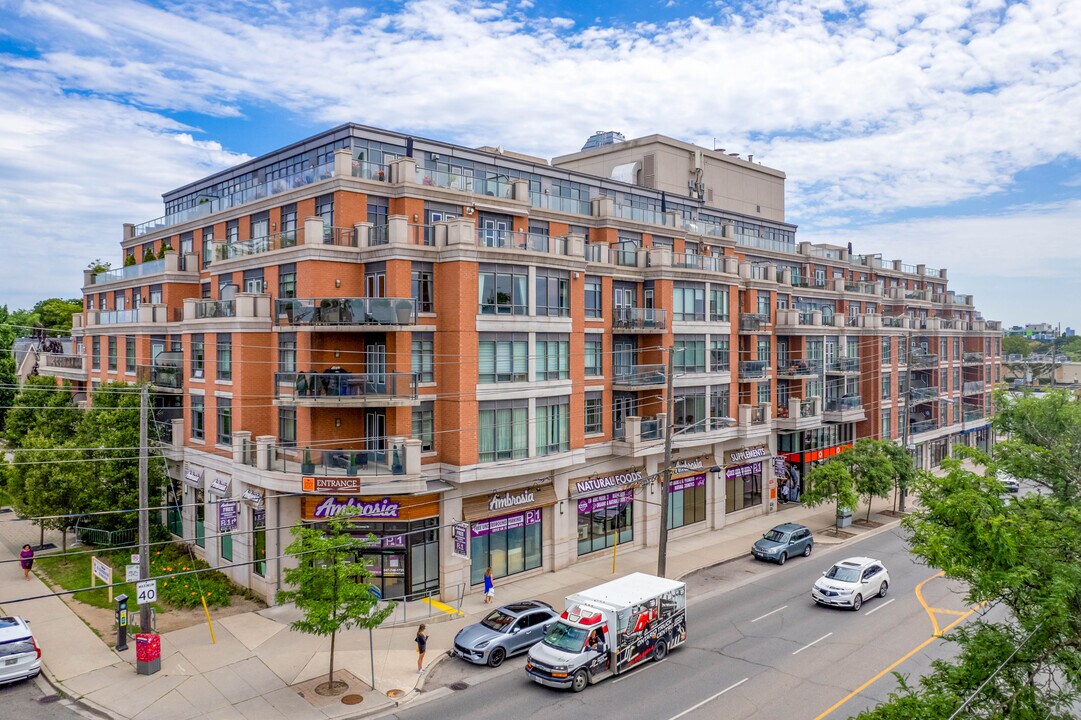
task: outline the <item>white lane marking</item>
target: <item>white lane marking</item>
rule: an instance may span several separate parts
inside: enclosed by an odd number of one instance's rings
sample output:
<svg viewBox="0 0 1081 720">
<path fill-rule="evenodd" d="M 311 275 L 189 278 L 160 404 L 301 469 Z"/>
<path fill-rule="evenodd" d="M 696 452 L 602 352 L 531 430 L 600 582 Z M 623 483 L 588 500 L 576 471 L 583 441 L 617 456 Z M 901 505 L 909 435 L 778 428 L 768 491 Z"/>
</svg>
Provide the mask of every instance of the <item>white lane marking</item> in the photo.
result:
<svg viewBox="0 0 1081 720">
<path fill-rule="evenodd" d="M 896 598 L 891 598 L 891 599 L 875 608 L 872 610 L 865 613 L 865 616 L 868 616 L 887 606 L 896 600 Z"/>
<path fill-rule="evenodd" d="M 781 611 L 787 608 L 789 606 L 785 605 L 756 618 L 751 621 L 753 623 L 765 618 L 773 614 Z"/>
<path fill-rule="evenodd" d="M 793 652 L 792 655 L 798 654 L 804 650 L 809 648 L 821 641 L 827 638 L 834 633 L 830 632 Z"/>
<path fill-rule="evenodd" d="M 737 682 L 703 701 L 672 717 L 668 720 L 677 720 L 712 701 L 731 690 L 745 683 L 750 678 L 745 678 Z"/>
<path fill-rule="evenodd" d="M 667 661 L 666 659 L 652 663 L 645 667 L 640 668 L 618 678 L 613 681 L 613 684 L 626 680 L 637 674 L 658 666 Z"/>
</svg>

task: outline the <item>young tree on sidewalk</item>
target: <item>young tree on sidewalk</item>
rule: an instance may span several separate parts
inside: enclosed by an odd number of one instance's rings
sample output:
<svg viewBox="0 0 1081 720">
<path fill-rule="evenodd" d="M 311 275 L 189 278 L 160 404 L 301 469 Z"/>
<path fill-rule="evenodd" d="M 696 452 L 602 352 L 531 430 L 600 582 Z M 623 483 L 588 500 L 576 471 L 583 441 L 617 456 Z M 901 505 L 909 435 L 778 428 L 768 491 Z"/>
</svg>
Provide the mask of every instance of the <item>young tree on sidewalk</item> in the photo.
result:
<svg viewBox="0 0 1081 720">
<path fill-rule="evenodd" d="M 367 581 L 372 575 L 365 566 L 355 561 L 364 545 L 364 541 L 347 533 L 348 520 L 339 517 L 331 520 L 324 529 L 300 525 L 292 528 L 293 541 L 286 549 L 286 553 L 296 557 L 297 567 L 284 570 L 284 580 L 294 588 L 278 592 L 278 603 L 293 602 L 305 617 L 290 624 L 294 630 L 331 638 L 330 663 L 327 682 L 316 689 L 320 694 L 335 695 L 343 692 L 349 685 L 333 680 L 336 633 L 342 630 L 357 627 L 372 629 L 379 626 L 393 611 L 393 602 L 380 607 L 378 598 Z"/>
<path fill-rule="evenodd" d="M 886 445 L 894 445 L 890 441 L 865 438 L 856 441 L 853 446 L 838 454 L 832 461 L 845 465 L 853 479 L 854 487 L 857 494 L 867 502 L 867 521 L 870 522 L 871 502 L 874 497 L 887 498 L 893 486 L 896 472 L 890 455 L 886 451 Z"/>
<path fill-rule="evenodd" d="M 806 488 L 802 496 L 803 504 L 809 507 L 815 507 L 827 502 L 835 502 L 837 507 L 837 523 L 839 531 L 840 514 L 843 508 L 853 508 L 858 501 L 858 496 L 853 478 L 845 465 L 840 463 L 832 462 L 813 468 L 806 477 Z"/>
</svg>

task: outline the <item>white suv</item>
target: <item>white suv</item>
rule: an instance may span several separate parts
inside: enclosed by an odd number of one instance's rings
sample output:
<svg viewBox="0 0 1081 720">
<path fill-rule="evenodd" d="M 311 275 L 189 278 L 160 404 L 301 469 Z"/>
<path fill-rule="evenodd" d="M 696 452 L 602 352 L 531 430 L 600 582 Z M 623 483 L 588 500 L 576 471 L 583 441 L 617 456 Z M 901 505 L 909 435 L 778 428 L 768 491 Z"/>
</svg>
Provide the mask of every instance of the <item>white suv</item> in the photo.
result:
<svg viewBox="0 0 1081 720">
<path fill-rule="evenodd" d="M 812 597 L 816 603 L 833 606 L 849 607 L 857 612 L 865 600 L 873 596 L 884 597 L 887 593 L 889 585 L 889 577 L 888 572 L 880 561 L 866 557 L 853 557 L 841 561 L 834 565 L 815 582 L 812 591 Z"/>
<path fill-rule="evenodd" d="M 27 622 L 19 617 L 0 617 L 0 683 L 7 683 L 35 677 L 39 674 L 41 666 L 41 651 Z"/>
</svg>

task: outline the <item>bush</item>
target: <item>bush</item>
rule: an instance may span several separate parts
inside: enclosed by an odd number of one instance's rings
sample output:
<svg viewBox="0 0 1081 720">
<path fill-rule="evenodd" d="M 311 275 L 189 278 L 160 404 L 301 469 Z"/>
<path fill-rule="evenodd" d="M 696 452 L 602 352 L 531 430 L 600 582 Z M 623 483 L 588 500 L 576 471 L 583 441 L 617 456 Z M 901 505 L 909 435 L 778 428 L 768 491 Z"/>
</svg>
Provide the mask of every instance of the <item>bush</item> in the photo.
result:
<svg viewBox="0 0 1081 720">
<path fill-rule="evenodd" d="M 201 606 L 200 591 L 205 596 L 208 605 L 222 607 L 230 605 L 230 597 L 234 591 L 234 586 L 226 576 L 216 571 L 207 571 L 198 573 L 158 579 L 158 591 L 160 599 L 170 606 L 182 608 L 193 608 Z M 165 546 L 151 554 L 151 577 L 157 577 L 174 573 L 195 570 L 206 570 L 210 566 L 203 561 L 192 557 L 185 546 L 181 544 Z"/>
</svg>

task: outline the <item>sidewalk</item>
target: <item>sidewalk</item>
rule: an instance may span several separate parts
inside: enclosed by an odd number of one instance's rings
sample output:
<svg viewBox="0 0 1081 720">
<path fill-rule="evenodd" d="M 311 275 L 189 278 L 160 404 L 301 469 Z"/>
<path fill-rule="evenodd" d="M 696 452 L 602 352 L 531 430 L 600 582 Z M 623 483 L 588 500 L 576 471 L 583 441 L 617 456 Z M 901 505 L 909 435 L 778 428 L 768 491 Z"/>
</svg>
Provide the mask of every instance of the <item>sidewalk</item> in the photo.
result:
<svg viewBox="0 0 1081 720">
<path fill-rule="evenodd" d="M 371 634 L 375 658 L 369 654 L 369 633 L 356 630 L 338 634 L 335 668 L 351 674 L 349 694 L 360 694 L 361 704 L 346 705 L 338 698 L 315 697 L 311 687 L 325 679 L 329 661 L 329 640 L 294 632 L 287 625 L 295 616 L 295 607 L 277 607 L 214 621 L 215 644 L 205 623 L 162 635 L 162 671 L 149 677 L 136 675 L 133 641 L 126 652 L 116 653 L 57 598 L 9 604 L 3 611 L 29 618 L 42 649 L 46 678 L 65 694 L 108 717 L 126 720 L 236 720 L 318 720 L 361 717 L 381 712 L 416 697 L 425 676 L 416 674 L 415 623 L 376 630 Z M 724 529 L 669 541 L 668 576 L 674 578 L 748 554 L 752 542 L 780 522 L 799 522 L 812 528 L 820 545 L 846 542 L 819 533 L 834 524 L 833 506 L 812 509 L 790 504 L 776 513 L 746 520 Z M 561 570 L 510 581 L 497 581 L 497 602 L 501 604 L 526 599 L 539 599 L 561 608 L 564 596 L 613 577 L 611 552 Z M 444 660 L 457 632 L 490 611 L 479 592 L 465 596 L 461 615 L 432 617 L 426 669 Z M 0 560 L 15 557 L 22 543 L 38 544 L 38 528 L 13 520 L 10 514 L 0 515 Z M 16 563 L 0 565 L 0 601 L 45 594 L 48 589 L 37 577 L 26 583 Z M 618 551 L 617 574 L 656 571 L 657 551 L 655 546 Z M 876 500 L 872 517 L 885 525 L 897 522 L 895 518 L 875 514 L 890 507 L 888 501 Z M 427 617 L 418 617 L 411 603 L 408 619 L 428 623 Z M 377 690 L 369 689 L 373 658 Z M 849 529 L 857 536 L 871 530 L 855 526 Z"/>
</svg>

